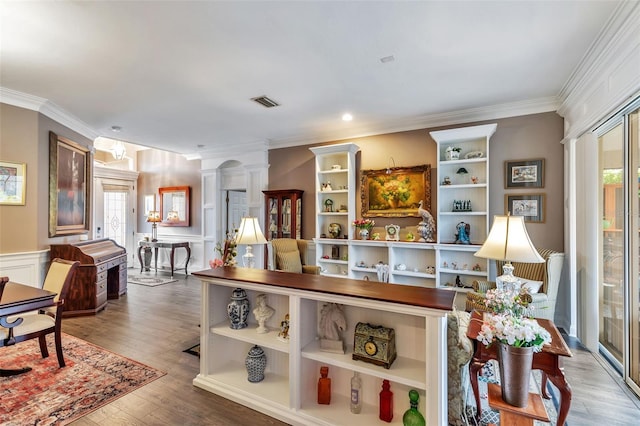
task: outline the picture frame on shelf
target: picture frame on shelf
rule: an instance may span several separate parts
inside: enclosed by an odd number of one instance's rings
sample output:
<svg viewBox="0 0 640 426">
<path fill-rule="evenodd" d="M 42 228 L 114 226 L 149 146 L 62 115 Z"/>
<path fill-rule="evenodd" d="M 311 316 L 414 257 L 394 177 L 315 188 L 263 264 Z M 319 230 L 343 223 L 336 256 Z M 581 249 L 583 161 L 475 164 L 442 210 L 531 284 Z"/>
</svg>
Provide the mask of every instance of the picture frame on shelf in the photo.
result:
<svg viewBox="0 0 640 426">
<path fill-rule="evenodd" d="M 505 212 L 514 215 L 524 216 L 525 222 L 545 223 L 545 194 L 509 194 L 505 195 Z"/>
<path fill-rule="evenodd" d="M 509 160 L 505 161 L 505 189 L 516 188 L 544 188 L 544 159 L 531 159 L 529 160 Z"/>
<path fill-rule="evenodd" d="M 49 136 L 49 237 L 64 235 L 85 234 L 89 232 L 89 223 L 91 201 L 90 197 L 91 167 L 92 161 L 89 149 L 50 131 Z"/>
<path fill-rule="evenodd" d="M 430 210 L 431 206 L 430 185 L 430 165 L 426 164 L 412 167 L 401 167 L 377 170 L 363 170 L 361 176 L 361 196 L 362 206 L 361 211 L 362 217 L 418 217 L 418 203 L 423 200 L 423 208 Z"/>
<path fill-rule="evenodd" d="M 16 206 L 25 205 L 26 185 L 26 163 L 17 163 L 6 161 L 0 161 L 0 205 L 14 205 Z"/>
</svg>

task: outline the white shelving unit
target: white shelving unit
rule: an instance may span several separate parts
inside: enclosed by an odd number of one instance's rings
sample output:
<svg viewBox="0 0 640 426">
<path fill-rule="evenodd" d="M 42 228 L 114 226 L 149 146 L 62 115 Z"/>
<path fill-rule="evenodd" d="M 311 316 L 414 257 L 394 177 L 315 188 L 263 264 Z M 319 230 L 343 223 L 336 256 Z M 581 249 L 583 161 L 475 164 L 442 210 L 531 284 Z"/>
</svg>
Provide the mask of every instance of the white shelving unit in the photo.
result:
<svg viewBox="0 0 640 426">
<path fill-rule="evenodd" d="M 415 388 L 420 394 L 420 409 L 429 424 L 439 425 L 447 423 L 446 362 L 446 314 L 450 308 L 442 306 L 438 309 L 404 304 L 394 298 L 397 291 L 369 289 L 362 281 L 350 281 L 344 294 L 336 294 L 334 290 L 342 287 L 343 280 L 322 279 L 330 288 L 328 293 L 307 290 L 298 278 L 287 283 L 281 272 L 262 271 L 256 280 L 227 278 L 224 271 L 215 270 L 196 273 L 202 281 L 202 319 L 200 372 L 194 380 L 194 385 L 294 425 L 332 425 L 339 424 L 362 425 L 387 424 L 378 419 L 378 397 L 383 380 L 389 380 L 395 396 L 393 425 L 401 425 L 403 412 L 408 408 L 408 391 Z M 361 321 L 393 327 L 396 334 L 397 359 L 389 369 L 352 359 L 355 324 Z M 228 325 L 226 306 L 235 287 L 241 287 L 246 291 L 253 306 L 256 296 L 261 293 L 267 294 L 268 304 L 277 311 L 267 324 L 273 331 L 264 335 L 256 334 L 256 323 L 250 321 L 249 328 L 233 331 Z M 347 347 L 345 355 L 320 351 L 317 336 L 320 308 L 327 302 L 343 304 L 348 327 L 343 334 Z M 267 367 L 264 380 L 258 383 L 248 383 L 244 361 L 249 350 L 255 344 L 261 346 L 267 355 Z M 360 372 L 363 383 L 363 408 L 361 414 L 351 414 L 349 407 L 350 379 L 354 371 Z M 321 366 L 328 366 L 332 385 L 331 405 L 317 405 L 317 383 Z M 284 344 L 276 339 L 279 321 L 290 313 L 290 342 Z M 315 277 L 307 277 L 313 289 L 320 281 Z M 425 292 L 415 295 L 425 301 L 431 296 Z M 362 297 L 362 290 L 372 295 L 370 299 Z M 233 272 L 232 277 L 243 274 Z"/>
<path fill-rule="evenodd" d="M 316 246 L 316 262 L 322 269 L 321 274 L 332 276 L 349 276 L 348 263 L 348 251 L 347 240 L 342 237 L 353 238 L 353 230 L 351 224 L 356 217 L 356 153 L 361 149 L 356 144 L 346 143 L 309 148 L 315 154 L 316 220 L 315 240 Z M 334 222 L 341 226 L 341 235 L 338 239 L 330 238 L 328 226 Z M 334 245 L 344 246 L 338 259 L 333 258 L 332 249 Z M 328 184 L 331 189 L 327 189 Z"/>
<path fill-rule="evenodd" d="M 488 261 L 483 261 L 473 256 L 487 237 L 489 225 L 488 207 L 489 203 L 489 142 L 497 127 L 497 123 L 431 132 L 431 137 L 436 141 L 438 157 L 437 178 L 438 197 L 437 222 L 437 263 L 436 286 L 455 285 L 456 277 L 464 284 L 469 285 L 473 279 L 487 277 Z M 460 221 L 470 225 L 470 245 L 456 244 L 456 226 Z M 453 147 L 461 149 L 458 159 L 448 159 L 447 150 Z M 454 207 L 456 201 L 470 202 L 470 211 L 462 211 Z M 480 271 L 473 270 L 474 265 L 480 265 Z M 455 291 L 466 291 L 456 287 Z M 445 184 L 445 179 L 451 183 Z"/>
</svg>

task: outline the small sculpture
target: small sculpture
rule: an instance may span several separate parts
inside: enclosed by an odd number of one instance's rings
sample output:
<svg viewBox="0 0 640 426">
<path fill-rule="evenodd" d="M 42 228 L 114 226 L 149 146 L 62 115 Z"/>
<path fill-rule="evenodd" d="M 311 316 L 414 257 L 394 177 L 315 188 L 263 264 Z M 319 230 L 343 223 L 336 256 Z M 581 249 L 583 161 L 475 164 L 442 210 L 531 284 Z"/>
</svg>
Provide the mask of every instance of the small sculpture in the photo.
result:
<svg viewBox="0 0 640 426">
<path fill-rule="evenodd" d="M 288 313 L 287 313 L 283 321 L 281 321 L 280 331 L 278 334 L 277 339 L 283 342 L 284 342 L 288 343 L 290 339 L 289 334 L 289 327 L 290 317 Z"/>
<path fill-rule="evenodd" d="M 459 222 L 456 226 L 457 233 L 455 234 L 456 238 L 455 244 L 470 244 L 470 225 L 464 222 Z"/>
<path fill-rule="evenodd" d="M 267 305 L 267 298 L 266 294 L 260 294 L 256 297 L 256 301 L 257 307 L 252 311 L 258 323 L 257 333 L 261 334 L 268 333 L 268 329 L 265 325 L 266 321 L 273 316 L 275 310 Z"/>
<path fill-rule="evenodd" d="M 436 228 L 435 227 L 435 221 L 433 217 L 429 211 L 423 208 L 423 202 L 424 201 L 420 200 L 418 210 L 418 212 L 422 218 L 422 221 L 418 224 L 417 231 L 420 236 L 419 242 L 431 242 L 435 241 L 434 236 Z"/>
<path fill-rule="evenodd" d="M 340 332 L 346 330 L 346 319 L 341 305 L 334 303 L 325 303 L 321 309 L 319 329 L 320 327 L 320 350 L 328 352 L 345 354 L 345 350 L 344 343 L 341 339 Z"/>
</svg>

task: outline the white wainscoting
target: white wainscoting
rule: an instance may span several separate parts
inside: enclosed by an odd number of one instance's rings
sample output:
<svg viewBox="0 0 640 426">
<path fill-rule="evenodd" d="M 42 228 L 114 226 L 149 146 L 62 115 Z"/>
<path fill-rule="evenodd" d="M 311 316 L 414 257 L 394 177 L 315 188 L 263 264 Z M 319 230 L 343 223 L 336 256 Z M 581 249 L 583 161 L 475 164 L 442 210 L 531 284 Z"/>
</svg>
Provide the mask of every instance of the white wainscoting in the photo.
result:
<svg viewBox="0 0 640 426">
<path fill-rule="evenodd" d="M 8 276 L 11 281 L 40 288 L 42 287 L 50 259 L 49 258 L 49 249 L 39 251 L 4 254 L 0 254 L 0 276 Z"/>
<path fill-rule="evenodd" d="M 185 235 L 166 235 L 159 238 L 160 241 L 167 242 L 189 242 L 191 250 L 191 255 L 187 269 L 189 273 L 205 269 L 209 269 L 208 260 L 214 256 L 213 252 L 208 258 L 204 253 L 204 242 L 201 236 Z M 176 275 L 184 274 L 184 267 L 186 259 L 186 250 L 179 248 L 175 250 L 174 268 L 178 270 Z M 158 248 L 158 267 L 170 272 L 170 249 Z M 130 264 L 139 271 L 141 267 L 138 257 L 138 242 L 144 239 L 149 234 L 139 233 L 136 236 L 135 252 L 133 256 L 134 261 Z M 153 269 L 155 259 L 151 258 L 151 268 Z"/>
</svg>

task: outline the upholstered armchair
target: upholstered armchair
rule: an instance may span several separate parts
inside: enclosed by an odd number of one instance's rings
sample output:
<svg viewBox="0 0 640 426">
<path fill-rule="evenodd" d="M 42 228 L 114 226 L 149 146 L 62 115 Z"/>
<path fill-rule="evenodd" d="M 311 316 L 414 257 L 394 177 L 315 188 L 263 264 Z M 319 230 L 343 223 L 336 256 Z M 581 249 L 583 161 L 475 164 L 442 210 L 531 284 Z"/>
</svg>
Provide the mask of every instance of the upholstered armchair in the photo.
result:
<svg viewBox="0 0 640 426">
<path fill-rule="evenodd" d="M 564 259 L 564 253 L 557 252 L 549 249 L 538 249 L 539 254 L 545 259 L 545 263 L 527 263 L 513 262 L 514 270 L 514 275 L 522 279 L 523 284 L 528 283 L 532 284 L 541 282 L 541 286 L 538 292 L 532 292 L 531 297 L 533 301 L 529 304 L 534 308 L 533 315 L 536 317 L 554 320 L 556 301 Z M 484 293 L 488 290 L 496 287 L 495 282 L 483 281 L 474 281 L 473 284 L 474 291 L 467 293 L 466 304 L 466 310 L 470 311 L 474 309 L 482 311 L 486 310 Z M 496 261 L 497 271 L 502 271 L 502 267 L 505 262 Z"/>
<path fill-rule="evenodd" d="M 64 305 L 73 277 L 80 262 L 76 261 L 69 261 L 56 258 L 52 260 L 44 282 L 43 289 L 57 293 L 54 299 L 54 306 L 42 310 L 29 312 L 8 317 L 7 322 L 12 323 L 22 320 L 20 324 L 12 328 L 0 327 L 0 347 L 25 341 L 31 339 L 38 338 L 42 357 L 46 359 L 49 355 L 46 340 L 46 334 L 54 334 L 55 345 L 58 362 L 61 369 L 65 364 L 62 350 L 61 335 L 62 313 Z"/>
<path fill-rule="evenodd" d="M 275 239 L 268 241 L 268 269 L 273 270 L 279 270 L 288 272 L 316 274 L 320 274 L 320 267 L 312 265 L 308 258 L 308 240 L 283 238 L 281 239 Z"/>
</svg>

